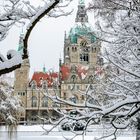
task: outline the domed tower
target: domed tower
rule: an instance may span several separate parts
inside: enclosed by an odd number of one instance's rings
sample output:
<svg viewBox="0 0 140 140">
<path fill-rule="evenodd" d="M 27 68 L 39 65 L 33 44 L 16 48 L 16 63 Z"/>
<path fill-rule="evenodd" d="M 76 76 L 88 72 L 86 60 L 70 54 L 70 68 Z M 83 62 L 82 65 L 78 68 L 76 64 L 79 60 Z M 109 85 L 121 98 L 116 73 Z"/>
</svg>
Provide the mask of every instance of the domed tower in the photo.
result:
<svg viewBox="0 0 140 140">
<path fill-rule="evenodd" d="M 30 68 L 29 59 L 25 59 L 25 61 L 24 59 L 20 68 L 16 69 L 14 75 L 15 75 L 14 88 L 14 94 L 20 96 L 23 103 L 25 106 L 26 99 L 26 95 L 29 79 L 29 70 Z M 23 51 L 23 40 L 24 34 L 22 34 L 24 33 L 20 34 L 19 43 L 18 50 L 22 55 Z"/>
<path fill-rule="evenodd" d="M 78 103 L 84 101 L 84 97 L 79 94 L 79 90 L 84 92 L 88 86 L 89 84 L 93 84 L 96 83 L 96 79 L 97 67 L 98 69 L 98 73 L 100 72 L 101 74 L 101 64 L 102 59 L 100 59 L 100 55 L 101 43 L 96 37 L 94 31 L 90 25 L 88 21 L 88 16 L 86 11 L 85 6 L 84 0 L 79 0 L 77 13 L 76 16 L 75 21 L 75 25 L 71 28 L 69 33 L 67 35 L 65 32 L 64 45 L 64 63 L 60 65 L 61 89 L 61 97 L 65 100 L 70 100 L 74 102 L 74 103 Z"/>
<path fill-rule="evenodd" d="M 78 8 L 75 20 L 75 25 L 71 28 L 69 33 L 67 38 L 67 34 L 66 36 L 65 39 L 64 52 L 64 63 L 67 64 L 73 64 L 92 65 L 96 66 L 98 59 L 98 55 L 100 51 L 100 46 L 101 46 L 99 41 L 96 37 L 93 30 L 88 21 L 88 18 L 85 7 L 84 0 L 80 0 L 78 6 Z"/>
</svg>

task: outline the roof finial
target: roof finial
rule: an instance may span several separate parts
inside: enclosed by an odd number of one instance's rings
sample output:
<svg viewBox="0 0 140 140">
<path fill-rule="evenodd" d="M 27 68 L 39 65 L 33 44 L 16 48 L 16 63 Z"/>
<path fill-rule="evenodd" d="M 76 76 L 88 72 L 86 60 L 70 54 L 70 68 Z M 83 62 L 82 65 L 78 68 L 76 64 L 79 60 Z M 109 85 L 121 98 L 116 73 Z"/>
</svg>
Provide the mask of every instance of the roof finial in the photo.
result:
<svg viewBox="0 0 140 140">
<path fill-rule="evenodd" d="M 43 73 L 46 73 L 46 70 L 45 65 L 44 63 L 43 69 Z"/>
<path fill-rule="evenodd" d="M 79 0 L 79 5 L 84 5 L 85 3 L 85 1 L 83 0 Z"/>
</svg>

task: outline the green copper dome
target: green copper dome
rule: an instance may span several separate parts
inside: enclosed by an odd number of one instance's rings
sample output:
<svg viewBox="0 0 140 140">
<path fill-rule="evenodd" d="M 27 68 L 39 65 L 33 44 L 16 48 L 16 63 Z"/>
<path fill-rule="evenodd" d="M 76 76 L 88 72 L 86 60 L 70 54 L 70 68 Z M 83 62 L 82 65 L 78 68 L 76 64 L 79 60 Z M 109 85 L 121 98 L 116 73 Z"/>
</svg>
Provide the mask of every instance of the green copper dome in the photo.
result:
<svg viewBox="0 0 140 140">
<path fill-rule="evenodd" d="M 79 23 L 75 23 L 77 24 L 72 28 L 71 29 L 69 35 L 70 39 L 72 44 L 77 43 L 77 41 L 78 37 L 82 36 L 89 37 L 87 38 L 91 39 L 91 43 L 95 42 L 96 40 L 96 38 L 93 34 L 92 28 L 88 25 Z"/>
</svg>

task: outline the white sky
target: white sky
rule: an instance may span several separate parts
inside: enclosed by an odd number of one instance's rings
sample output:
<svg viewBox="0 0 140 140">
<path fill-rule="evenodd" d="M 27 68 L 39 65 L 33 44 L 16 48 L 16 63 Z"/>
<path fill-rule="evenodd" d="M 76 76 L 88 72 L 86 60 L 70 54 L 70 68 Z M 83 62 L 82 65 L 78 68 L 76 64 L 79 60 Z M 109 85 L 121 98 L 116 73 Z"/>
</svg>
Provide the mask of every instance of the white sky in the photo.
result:
<svg viewBox="0 0 140 140">
<path fill-rule="evenodd" d="M 69 8 L 71 9 L 75 9 L 71 16 L 70 15 L 66 17 L 52 18 L 48 18 L 46 17 L 41 20 L 36 26 L 32 32 L 30 37 L 28 49 L 29 49 L 30 69 L 30 77 L 31 77 L 34 71 L 42 71 L 43 66 L 45 65 L 47 71 L 50 69 L 54 69 L 54 71 L 58 71 L 59 59 L 61 54 L 62 59 L 63 57 L 64 35 L 65 30 L 68 32 L 75 22 L 76 12 L 77 10 L 78 0 L 74 0 L 74 1 L 70 6 Z M 0 42 L 1 53 L 5 55 L 8 50 L 11 49 L 16 49 L 17 51 L 18 45 L 19 35 L 21 32 L 21 28 L 17 27 L 14 26 L 10 31 L 8 36 L 7 37 L 4 41 Z M 91 25 L 94 22 L 93 13 L 92 11 L 92 13 L 88 13 L 89 17 L 89 21 Z M 91 0 L 86 0 L 86 2 L 89 1 Z"/>
</svg>

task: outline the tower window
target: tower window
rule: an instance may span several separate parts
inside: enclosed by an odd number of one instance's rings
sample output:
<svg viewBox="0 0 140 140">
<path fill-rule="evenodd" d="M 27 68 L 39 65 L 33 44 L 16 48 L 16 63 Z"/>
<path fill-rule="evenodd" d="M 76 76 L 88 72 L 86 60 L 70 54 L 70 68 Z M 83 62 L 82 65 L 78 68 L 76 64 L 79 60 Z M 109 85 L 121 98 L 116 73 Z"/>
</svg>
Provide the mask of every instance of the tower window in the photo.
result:
<svg viewBox="0 0 140 140">
<path fill-rule="evenodd" d="M 84 53 L 82 54 L 80 54 L 80 61 L 83 62 L 84 61 L 88 62 L 89 60 L 89 55 Z"/>
<path fill-rule="evenodd" d="M 72 51 L 75 52 L 77 51 L 77 48 L 76 47 L 72 47 Z"/>
<path fill-rule="evenodd" d="M 69 85 L 68 84 L 68 89 L 71 90 L 71 86 Z"/>
</svg>

